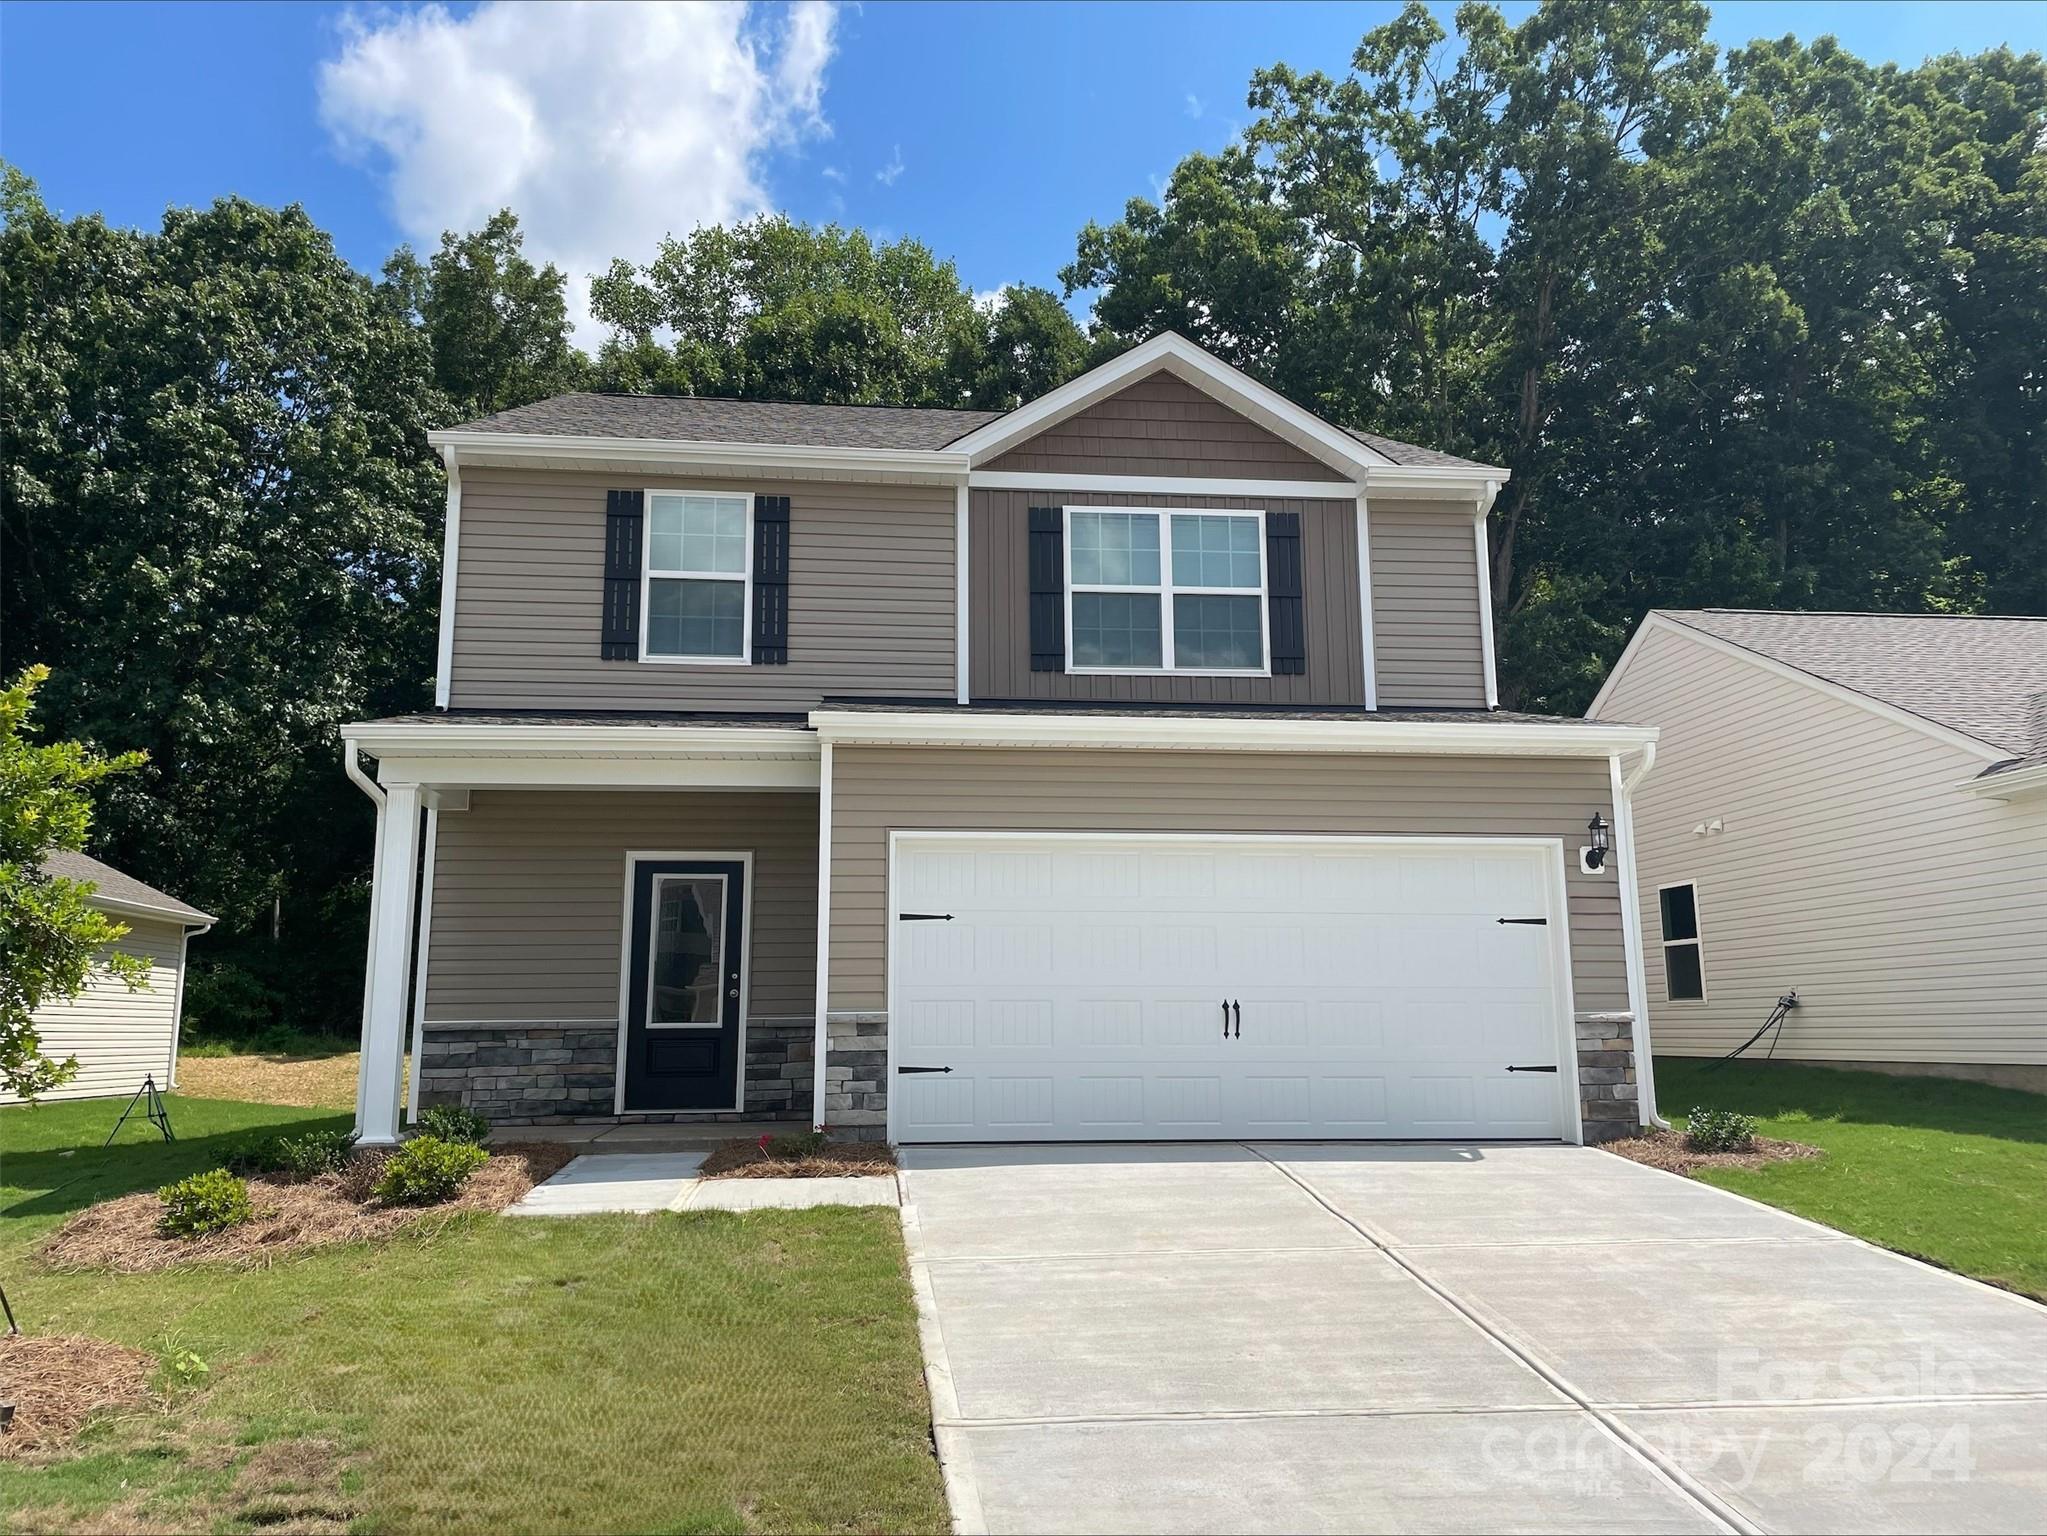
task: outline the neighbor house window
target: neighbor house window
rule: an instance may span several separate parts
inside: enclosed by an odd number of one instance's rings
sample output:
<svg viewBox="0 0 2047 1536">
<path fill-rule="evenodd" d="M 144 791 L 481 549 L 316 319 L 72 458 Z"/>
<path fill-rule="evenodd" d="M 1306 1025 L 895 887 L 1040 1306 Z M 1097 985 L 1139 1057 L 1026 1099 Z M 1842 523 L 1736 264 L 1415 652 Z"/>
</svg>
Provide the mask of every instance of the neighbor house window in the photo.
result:
<svg viewBox="0 0 2047 1536">
<path fill-rule="evenodd" d="M 1170 671 L 1262 673 L 1267 669 L 1263 514 L 1252 512 L 1159 512 L 1074 508 L 1067 510 L 1068 587 L 1072 669 L 1078 671 Z"/>
<path fill-rule="evenodd" d="M 734 661 L 745 659 L 749 604 L 750 498 L 743 494 L 649 492 L 647 498 L 643 657 L 670 659 Z"/>
<path fill-rule="evenodd" d="M 1660 887 L 1659 898 L 1667 1001 L 1703 1000 L 1705 996 L 1697 904 L 1697 889 L 1694 883 Z"/>
</svg>

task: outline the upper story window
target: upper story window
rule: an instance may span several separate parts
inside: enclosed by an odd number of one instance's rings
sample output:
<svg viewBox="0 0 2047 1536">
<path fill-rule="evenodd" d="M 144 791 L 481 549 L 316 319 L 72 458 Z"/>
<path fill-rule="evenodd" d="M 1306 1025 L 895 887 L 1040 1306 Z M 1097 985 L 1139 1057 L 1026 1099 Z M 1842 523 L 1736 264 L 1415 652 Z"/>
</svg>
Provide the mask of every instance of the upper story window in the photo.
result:
<svg viewBox="0 0 2047 1536">
<path fill-rule="evenodd" d="M 1257 512 L 1162 512 L 1072 507 L 1067 512 L 1070 671 L 1170 671 L 1267 675 L 1264 514 Z"/>
<path fill-rule="evenodd" d="M 651 492 L 647 493 L 644 614 L 641 656 L 645 659 L 744 662 L 747 658 L 747 615 L 750 610 L 751 498 L 746 494 Z"/>
</svg>

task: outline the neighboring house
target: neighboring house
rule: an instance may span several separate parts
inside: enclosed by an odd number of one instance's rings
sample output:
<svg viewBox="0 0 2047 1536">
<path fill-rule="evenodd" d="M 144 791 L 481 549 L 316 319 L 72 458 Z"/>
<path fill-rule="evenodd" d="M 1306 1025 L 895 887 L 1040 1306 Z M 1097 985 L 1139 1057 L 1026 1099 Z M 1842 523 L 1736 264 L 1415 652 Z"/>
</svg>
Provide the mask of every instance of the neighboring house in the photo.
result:
<svg viewBox="0 0 2047 1536">
<path fill-rule="evenodd" d="M 214 918 L 82 853 L 58 851 L 47 856 L 41 865 L 46 874 L 95 886 L 87 900 L 130 930 L 110 949 L 142 958 L 148 965 L 148 986 L 137 991 L 96 964 L 80 994 L 67 1001 L 48 1004 L 34 1014 L 42 1056 L 58 1060 L 75 1056 L 80 1070 L 68 1083 L 40 1097 L 47 1100 L 131 1095 L 151 1076 L 161 1090 L 175 1085 L 188 939 L 211 928 Z M 12 1095 L 0 1094 L 0 1101 L 17 1102 Z"/>
<path fill-rule="evenodd" d="M 2047 1090 L 2047 619 L 1707 610 L 1650 613 L 1590 709 L 1592 719 L 1642 721 L 1662 729 L 1656 771 L 1635 804 L 1647 970 L 1659 1051 L 1697 1056 L 1726 1054 L 1761 1026 L 1778 996 L 1795 990 L 1800 1004 L 1784 1022 L 1775 1057 L 1975 1077 Z"/>
<path fill-rule="evenodd" d="M 1506 471 L 1332 426 L 1169 333 L 1008 414 L 572 394 L 432 435 L 450 470 L 437 710 L 345 729 L 347 769 L 380 806 L 360 1119 L 367 1140 L 393 1137 L 408 1033 L 419 1103 L 459 1099 L 500 1120 L 778 1118 L 897 1141 L 1235 1137 L 1562 1138 L 1609 1136 L 1639 1123 L 1628 1041 L 1639 1000 L 1625 844 L 1595 873 L 1580 869 L 1590 821 L 1626 821 L 1617 787 L 1643 765 L 1654 731 L 1496 711 L 1484 515 Z"/>
</svg>

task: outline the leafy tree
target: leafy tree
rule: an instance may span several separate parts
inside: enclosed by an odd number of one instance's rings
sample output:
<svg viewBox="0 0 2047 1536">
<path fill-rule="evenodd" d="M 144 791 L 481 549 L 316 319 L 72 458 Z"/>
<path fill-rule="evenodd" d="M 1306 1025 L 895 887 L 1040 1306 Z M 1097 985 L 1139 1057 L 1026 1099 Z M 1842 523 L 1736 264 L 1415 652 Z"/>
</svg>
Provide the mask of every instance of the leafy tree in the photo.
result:
<svg viewBox="0 0 2047 1536">
<path fill-rule="evenodd" d="M 1014 284 L 1004 289 L 985 314 L 987 330 L 971 392 L 971 404 L 980 408 L 1011 409 L 1045 394 L 1089 367 L 1087 339 L 1059 297 L 1046 288 Z"/>
<path fill-rule="evenodd" d="M 108 758 L 76 742 L 34 743 L 28 729 L 36 693 L 49 676 L 47 667 L 28 668 L 0 693 L 0 957 L 0 1089 L 31 1099 L 62 1085 L 77 1073 L 76 1059 L 54 1062 L 42 1055 L 34 1015 L 43 1006 L 77 996 L 97 966 L 135 990 L 147 986 L 146 961 L 110 948 L 130 930 L 87 901 L 92 884 L 47 874 L 42 865 L 52 850 L 81 850 L 91 824 L 91 786 L 141 764 L 139 752 Z"/>
</svg>

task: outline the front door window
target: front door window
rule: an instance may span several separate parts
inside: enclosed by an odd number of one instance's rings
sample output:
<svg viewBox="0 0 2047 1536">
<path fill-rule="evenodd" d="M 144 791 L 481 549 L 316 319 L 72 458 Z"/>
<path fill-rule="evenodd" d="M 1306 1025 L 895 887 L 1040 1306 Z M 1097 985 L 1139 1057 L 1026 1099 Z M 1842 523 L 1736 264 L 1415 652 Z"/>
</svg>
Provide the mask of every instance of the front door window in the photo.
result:
<svg viewBox="0 0 2047 1536">
<path fill-rule="evenodd" d="M 648 1024 L 653 1028 L 717 1026 L 721 1024 L 724 958 L 724 924 L 726 881 L 722 876 L 657 876 L 655 882 L 655 930 L 651 947 Z"/>
</svg>

